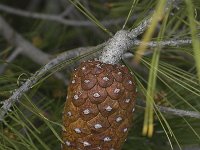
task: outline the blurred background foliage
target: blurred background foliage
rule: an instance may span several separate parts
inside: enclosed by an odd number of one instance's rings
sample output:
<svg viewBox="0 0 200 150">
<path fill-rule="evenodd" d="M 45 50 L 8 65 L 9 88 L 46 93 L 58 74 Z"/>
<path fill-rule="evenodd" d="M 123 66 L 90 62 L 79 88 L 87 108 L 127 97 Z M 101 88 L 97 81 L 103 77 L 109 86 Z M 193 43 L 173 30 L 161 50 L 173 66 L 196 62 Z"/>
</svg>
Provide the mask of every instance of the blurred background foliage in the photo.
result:
<svg viewBox="0 0 200 150">
<path fill-rule="evenodd" d="M 67 84 L 53 75 L 43 81 L 38 83 L 28 92 L 23 97 L 12 109 L 12 110 L 0 124 L 0 150 L 56 150 L 60 149 L 62 124 L 62 113 L 66 96 Z M 0 4 L 30 12 L 34 12 L 51 15 L 63 16 L 64 19 L 76 21 L 77 25 L 68 25 L 43 19 L 37 19 L 30 17 L 25 17 L 9 13 L 4 11 L 0 11 L 0 15 L 20 34 L 37 48 L 53 57 L 63 52 L 74 48 L 97 45 L 107 40 L 111 36 L 89 20 L 76 6 L 80 8 L 74 0 L 75 6 L 67 0 L 0 0 Z M 200 87 L 195 66 L 194 54 L 192 50 L 192 45 L 185 45 L 187 46 L 163 47 L 160 51 L 158 66 L 157 80 L 153 98 L 156 104 L 158 105 L 187 110 L 200 111 Z M 125 150 L 167 150 L 171 149 L 171 145 L 176 149 L 194 150 L 200 149 L 200 119 L 185 117 L 179 117 L 160 113 L 157 109 L 154 115 L 154 135 L 150 138 L 142 135 L 145 108 L 137 105 L 132 129 L 123 148 Z M 131 29 L 135 27 L 156 8 L 157 1 L 151 0 L 136 0 L 132 1 L 126 0 L 100 0 L 96 1 L 90 0 L 80 0 L 81 4 L 98 20 L 92 19 L 95 23 L 101 22 L 106 29 L 113 33 L 121 29 L 130 11 L 132 12 L 124 29 Z M 19 54 L 8 63 L 8 58 L 16 51 L 16 47 L 6 41 L 4 37 L 0 35 L 0 100 L 2 101 L 10 97 L 13 91 L 21 85 L 36 71 L 43 65 L 37 62 L 32 60 L 24 54 Z M 163 34 L 158 40 L 174 39 L 182 39 L 191 38 L 191 31 L 188 18 L 187 7 L 184 1 L 177 0 L 176 6 L 170 12 L 164 28 L 161 21 L 158 25 L 152 39 L 156 41 L 161 30 Z M 134 73 L 137 79 L 138 89 L 138 99 L 145 100 L 145 96 L 148 85 L 149 72 L 153 56 L 153 48 L 147 48 L 148 54 L 143 57 L 139 66 L 135 66 L 132 59 L 125 59 L 124 62 Z M 200 31 L 200 1 L 193 0 L 193 2 L 196 24 L 196 30 L 199 35 Z M 61 72 L 66 77 L 66 81 L 70 79 L 70 74 L 78 59 L 64 67 Z M 130 51 L 134 56 L 137 47 L 134 47 Z M 79 25 L 84 21 L 89 25 Z"/>
</svg>

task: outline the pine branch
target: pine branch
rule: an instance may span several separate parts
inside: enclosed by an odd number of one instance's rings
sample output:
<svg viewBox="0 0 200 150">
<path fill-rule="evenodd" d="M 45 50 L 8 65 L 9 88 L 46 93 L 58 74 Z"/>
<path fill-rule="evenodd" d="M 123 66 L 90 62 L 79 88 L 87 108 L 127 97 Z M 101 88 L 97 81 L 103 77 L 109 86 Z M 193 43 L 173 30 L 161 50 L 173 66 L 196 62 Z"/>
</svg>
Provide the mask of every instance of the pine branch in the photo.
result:
<svg viewBox="0 0 200 150">
<path fill-rule="evenodd" d="M 3 120 L 7 112 L 10 111 L 12 106 L 21 98 L 24 93 L 31 89 L 32 86 L 38 81 L 47 73 L 53 68 L 59 64 L 64 62 L 65 61 L 74 57 L 82 55 L 82 54 L 84 50 L 84 53 L 90 52 L 94 49 L 98 49 L 103 47 L 104 45 L 105 47 L 105 43 L 98 45 L 95 47 L 84 47 L 75 49 L 68 51 L 65 52 L 59 55 L 54 59 L 53 59 L 43 67 L 39 70 L 19 88 L 15 90 L 11 97 L 8 99 L 0 103 L 4 104 L 3 105 L 0 109 L 0 121 L 4 121 Z M 165 113 L 174 115 L 179 116 L 186 116 L 195 118 L 200 119 L 200 112 L 182 110 L 180 109 L 175 109 L 167 107 L 160 106 L 156 105 L 156 106 L 160 111 Z M 140 102 L 139 105 L 144 106 L 144 104 Z"/>
<path fill-rule="evenodd" d="M 0 120 L 1 122 L 4 118 L 7 112 L 10 111 L 12 106 L 18 101 L 19 101 L 23 94 L 29 90 L 30 90 L 33 85 L 38 81 L 47 73 L 53 68 L 59 64 L 69 59 L 82 55 L 82 54 L 84 50 L 84 53 L 90 52 L 94 49 L 98 49 L 106 45 L 105 44 L 105 43 L 98 45 L 95 47 L 83 47 L 67 51 L 59 55 L 54 59 L 53 59 L 43 67 L 39 70 L 18 89 L 15 90 L 10 98 L 0 103 L 4 104 L 3 105 L 0 109 Z M 175 109 L 167 107 L 159 106 L 157 105 L 156 107 L 162 112 L 178 116 L 186 116 L 200 119 L 200 114 L 199 112 L 189 111 L 179 109 Z M 144 105 L 142 104 L 140 103 L 140 105 Z"/>
<path fill-rule="evenodd" d="M 102 54 L 99 59 L 103 62 L 115 64 L 116 63 L 121 59 L 122 54 L 134 45 L 138 43 L 136 39 L 136 37 L 145 31 L 151 21 L 151 18 L 150 18 L 141 23 L 139 26 L 131 31 L 121 30 L 116 33 L 111 39 L 109 39 L 107 43 L 104 43 L 91 48 L 86 47 L 73 50 L 65 52 L 49 62 L 43 68 L 38 71 L 29 79 L 18 89 L 13 93 L 11 97 L 3 102 L 3 105 L 0 110 L 0 120 L 4 120 L 3 119 L 5 115 L 15 102 L 19 100 L 23 94 L 24 93 L 28 91 L 38 80 L 50 70 L 57 65 L 73 57 L 79 56 L 82 51 L 84 50 L 90 51 L 93 49 L 99 48 L 105 46 L 103 50 Z M 13 36 L 13 30 L 11 30 L 8 24 L 0 17 L 0 29 L 2 29 L 4 36 L 8 39 Z M 33 45 L 31 45 L 18 34 L 16 34 L 14 44 L 20 47 L 22 47 L 26 49 L 27 47 L 31 47 L 37 51 L 39 51 L 31 46 Z M 160 44 L 164 43 L 164 46 L 170 44 L 173 46 L 175 46 L 171 43 L 176 43 L 176 46 L 185 42 L 180 42 L 174 41 L 167 42 L 165 41 L 162 42 L 158 44 Z M 150 46 L 154 46 L 159 43 L 151 42 L 147 44 Z M 26 48 L 23 46 L 27 46 Z"/>
<path fill-rule="evenodd" d="M 78 48 L 74 50 L 68 51 L 64 53 L 63 53 L 56 58 L 50 61 L 40 70 L 38 71 L 29 79 L 18 89 L 14 92 L 10 98 L 2 102 L 4 104 L 3 105 L 0 110 L 0 120 L 4 120 L 3 119 L 5 115 L 15 102 L 19 100 L 22 97 L 23 93 L 27 92 L 36 82 L 52 68 L 66 60 L 75 57 L 79 56 L 81 52 L 91 51 L 92 49 L 101 47 L 105 46 L 105 47 L 102 54 L 100 58 L 103 61 L 110 63 L 115 63 L 121 59 L 122 54 L 132 46 L 135 44 L 134 39 L 130 39 L 129 35 L 128 37 L 129 32 L 125 30 L 121 30 L 117 32 L 113 38 L 109 39 L 107 43 L 104 43 L 91 48 L 83 47 L 85 48 Z M 15 38 L 20 38 L 21 41 L 17 44 L 21 45 L 22 37 L 18 35 L 17 34 Z M 0 22 L 1 22 L 5 23 L 0 16 Z M 29 43 L 28 46 L 30 46 Z M 115 57 L 112 56 L 116 55 L 115 56 Z M 1 25 L 0 28 L 1 30 Z"/>
</svg>

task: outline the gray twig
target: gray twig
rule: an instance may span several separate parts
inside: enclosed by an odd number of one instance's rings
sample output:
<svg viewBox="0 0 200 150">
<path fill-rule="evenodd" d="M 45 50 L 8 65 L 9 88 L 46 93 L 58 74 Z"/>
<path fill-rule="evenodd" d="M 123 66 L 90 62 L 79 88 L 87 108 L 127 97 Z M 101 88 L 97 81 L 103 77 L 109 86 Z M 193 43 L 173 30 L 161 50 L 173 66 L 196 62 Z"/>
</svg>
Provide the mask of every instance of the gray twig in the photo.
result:
<svg viewBox="0 0 200 150">
<path fill-rule="evenodd" d="M 4 64 L 1 66 L 0 67 L 0 73 L 1 75 L 4 71 L 7 65 L 7 63 L 9 63 L 13 61 L 20 53 L 22 50 L 21 48 L 16 48 L 12 54 L 6 59 L 6 64 Z"/>
<path fill-rule="evenodd" d="M 167 107 L 156 105 L 156 106 L 158 109 L 160 111 L 164 113 L 165 113 L 178 116 L 184 117 L 188 117 L 200 119 L 200 113 L 195 111 L 191 111 L 178 109 Z"/>
<path fill-rule="evenodd" d="M 70 4 L 59 16 L 63 17 L 68 16 L 70 12 L 74 9 L 74 5 Z"/>
<path fill-rule="evenodd" d="M 192 40 L 190 39 L 170 39 L 172 40 L 157 41 L 151 41 L 147 43 L 142 43 L 142 41 L 138 40 L 134 40 L 134 45 L 139 46 L 137 45 L 145 44 L 149 46 L 150 47 L 163 46 L 161 47 L 166 46 L 178 46 L 190 44 L 192 43 Z"/>
<path fill-rule="evenodd" d="M 136 28 L 131 30 L 128 35 L 131 39 L 133 39 L 137 37 L 138 37 L 138 35 L 142 34 L 149 26 L 152 20 L 152 16 L 148 16 L 150 17 L 145 18 Z M 167 1 L 164 11 L 165 13 L 170 7 L 171 6 L 176 7 L 176 5 L 172 5 L 175 3 L 175 0 L 167 0 Z"/>
<path fill-rule="evenodd" d="M 85 26 L 89 27 L 94 26 L 92 27 L 96 26 L 95 24 L 89 21 L 77 20 L 69 20 L 62 17 L 64 16 L 57 14 L 59 15 L 53 15 L 38 13 L 34 12 L 30 12 L 14 8 L 0 4 L 0 10 L 8 13 L 25 17 L 33 18 L 38 19 L 40 19 L 52 21 L 56 21 L 56 22 L 70 26 Z M 116 19 L 104 20 L 100 21 L 104 26 L 117 25 L 115 24 L 123 23 L 125 19 L 123 18 L 118 18 L 120 19 Z M 135 16 L 130 19 L 132 20 L 136 18 Z"/>
<path fill-rule="evenodd" d="M 52 57 L 52 56 L 44 52 L 43 52 L 39 49 L 34 46 L 28 41 L 21 36 L 20 34 L 15 31 L 14 30 L 0 15 L 0 34 L 1 32 L 3 36 L 10 44 L 18 49 L 20 49 L 20 54 L 22 54 L 28 57 L 35 62 L 41 65 L 43 65 L 50 61 Z M 65 83 L 66 81 L 63 75 L 59 73 L 57 73 L 55 74 L 56 78 L 63 80 Z"/>
<path fill-rule="evenodd" d="M 94 49 L 98 49 L 104 46 L 106 44 L 104 43 L 94 47 L 83 47 L 75 49 L 62 53 L 55 58 L 50 61 L 39 70 L 33 75 L 28 79 L 27 79 L 25 83 L 13 92 L 12 96 L 10 97 L 6 100 L 0 103 L 4 104 L 3 105 L 0 109 L 0 120 L 1 122 L 4 118 L 4 117 L 9 110 L 11 110 L 11 108 L 22 96 L 25 92 L 26 92 L 38 81 L 48 72 L 59 64 L 65 62 L 65 61 L 74 57 L 79 56 L 88 52 L 90 52 Z"/>
<path fill-rule="evenodd" d="M 188 117 L 193 118 L 200 119 L 200 112 L 195 111 L 191 111 L 185 110 L 174 108 L 157 105 L 155 105 L 153 106 L 157 108 L 157 110 L 159 110 L 161 112 L 171 115 L 173 115 L 181 117 Z M 146 107 L 146 105 L 144 101 L 140 99 L 137 99 L 136 103 L 137 105 L 142 107 Z"/>
<path fill-rule="evenodd" d="M 150 24 L 152 20 L 152 18 L 149 18 L 144 20 L 137 26 L 139 27 L 135 27 L 137 28 L 131 30 L 128 35 L 131 39 L 133 39 L 137 37 L 137 36 L 141 34 L 147 29 Z"/>
<path fill-rule="evenodd" d="M 23 49 L 21 53 L 24 54 L 33 60 L 34 60 L 44 65 L 45 64 L 50 60 L 50 55 L 43 52 L 37 48 L 33 46 L 30 42 L 23 38 L 19 33 L 15 32 L 11 26 L 0 16 L 0 32 L 3 36 L 11 45 L 15 47 Z"/>
</svg>

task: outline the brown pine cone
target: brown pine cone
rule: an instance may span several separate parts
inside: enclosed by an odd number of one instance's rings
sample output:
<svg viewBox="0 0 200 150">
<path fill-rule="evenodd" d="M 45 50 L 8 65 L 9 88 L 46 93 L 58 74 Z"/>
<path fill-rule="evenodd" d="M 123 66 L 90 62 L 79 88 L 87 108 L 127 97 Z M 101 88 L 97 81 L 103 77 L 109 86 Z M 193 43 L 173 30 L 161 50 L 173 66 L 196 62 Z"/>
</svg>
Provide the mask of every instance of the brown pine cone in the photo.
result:
<svg viewBox="0 0 200 150">
<path fill-rule="evenodd" d="M 88 61 L 84 62 L 74 71 L 71 83 L 68 89 L 68 96 L 65 105 L 63 117 L 63 123 L 66 130 L 63 133 L 63 141 L 66 143 L 62 145 L 62 150 L 120 150 L 127 136 L 128 130 L 130 129 L 132 121 L 134 108 L 135 104 L 136 92 L 135 82 L 132 78 L 132 76 L 129 72 L 126 66 L 106 64 L 98 61 Z"/>
</svg>

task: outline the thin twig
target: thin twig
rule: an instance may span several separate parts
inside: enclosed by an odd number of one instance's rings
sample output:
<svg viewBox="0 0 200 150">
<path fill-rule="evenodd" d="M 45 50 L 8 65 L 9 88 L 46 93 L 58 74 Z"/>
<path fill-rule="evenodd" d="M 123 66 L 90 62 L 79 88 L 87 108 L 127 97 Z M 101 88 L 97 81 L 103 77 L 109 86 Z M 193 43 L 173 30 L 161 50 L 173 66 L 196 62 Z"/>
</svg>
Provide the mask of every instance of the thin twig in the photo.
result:
<svg viewBox="0 0 200 150">
<path fill-rule="evenodd" d="M 172 115 L 184 117 L 188 117 L 200 119 L 200 114 L 199 112 L 184 110 L 178 109 L 167 107 L 157 105 L 155 106 L 159 109 L 158 110 L 164 113 L 170 114 Z"/>
<path fill-rule="evenodd" d="M 144 31 L 148 28 L 152 21 L 152 17 L 151 15 L 149 16 L 142 21 L 138 26 L 138 27 L 135 28 L 130 31 L 128 35 L 131 39 L 133 39 L 137 37 L 141 34 L 145 32 Z M 171 6 L 176 7 L 176 5 L 172 5 L 177 1 L 175 0 L 167 0 L 166 6 L 165 7 L 165 11 L 164 9 L 165 13 L 170 7 Z M 154 13 L 150 12 L 148 13 L 152 14 Z"/>
<path fill-rule="evenodd" d="M 43 52 L 37 48 L 33 46 L 30 42 L 23 38 L 20 34 L 13 30 L 13 29 L 0 15 L 0 32 L 7 41 L 13 46 L 18 48 L 18 47 L 22 49 L 22 54 L 24 54 L 33 60 L 34 60 L 44 65 L 45 64 L 50 60 L 50 55 Z"/>
<path fill-rule="evenodd" d="M 51 60 L 52 56 L 48 54 L 37 48 L 24 38 L 11 27 L 0 15 L 0 32 L 7 41 L 13 46 L 17 48 L 21 49 L 20 54 L 22 54 L 28 57 L 35 62 L 41 65 L 44 65 Z M 55 73 L 55 77 L 63 81 L 67 84 L 67 81 L 61 73 Z"/>
<path fill-rule="evenodd" d="M 43 67 L 40 70 L 36 71 L 34 75 L 32 75 L 29 79 L 28 78 L 24 84 L 14 91 L 12 95 L 6 100 L 0 103 L 4 104 L 3 105 L 0 109 L 0 120 L 1 122 L 4 118 L 6 114 L 11 108 L 22 96 L 25 92 L 26 92 L 38 81 L 47 73 L 53 68 L 57 66 L 59 64 L 64 62 L 65 61 L 74 57 L 76 57 L 91 51 L 95 49 L 98 49 L 104 46 L 106 44 L 104 43 L 99 45 L 98 45 L 95 47 L 83 47 L 64 52 L 65 53 L 62 53 L 55 58 L 50 61 Z"/>
<path fill-rule="evenodd" d="M 128 35 L 131 39 L 133 39 L 137 37 L 137 36 L 141 34 L 147 29 L 150 24 L 152 20 L 152 18 L 149 18 L 144 20 L 137 26 L 139 27 L 135 27 L 137 28 L 131 30 Z"/>
<path fill-rule="evenodd" d="M 200 149 L 200 145 L 199 144 L 196 144 L 192 145 L 188 145 L 183 147 L 182 150 L 199 150 Z M 176 148 L 175 150 L 180 150 L 180 148 Z"/>
<path fill-rule="evenodd" d="M 16 15 L 30 18 L 41 19 L 51 21 L 53 21 L 70 26 L 82 26 L 91 27 L 91 26 L 95 27 L 97 26 L 93 23 L 89 21 L 77 20 L 69 20 L 62 17 L 64 16 L 58 15 L 52 15 L 39 13 L 31 12 L 26 11 L 14 8 L 0 4 L 0 10 L 8 13 Z M 121 23 L 123 23 L 125 19 L 123 18 L 118 18 L 120 19 L 115 19 L 105 20 L 99 21 L 103 24 L 101 25 L 108 26 L 115 25 Z M 136 16 L 135 16 L 130 19 L 132 20 L 136 19 Z"/>
<path fill-rule="evenodd" d="M 195 111 L 191 111 L 185 110 L 174 108 L 157 105 L 155 105 L 153 106 L 157 108 L 157 110 L 159 110 L 161 112 L 171 115 L 173 115 L 181 117 L 188 117 L 193 118 L 200 119 L 200 113 Z M 139 98 L 136 102 L 137 105 L 142 107 L 146 107 L 146 105 L 144 101 L 140 99 Z"/>
<path fill-rule="evenodd" d="M 20 53 L 22 50 L 21 48 L 16 48 L 10 56 L 5 60 L 6 64 L 1 65 L 0 68 L 0 73 L 1 75 L 4 71 L 7 65 L 7 63 L 9 63 L 13 61 Z"/>
<path fill-rule="evenodd" d="M 138 46 L 142 44 L 145 44 L 149 46 L 150 47 L 163 46 L 161 47 L 166 46 L 176 46 L 176 47 L 178 46 L 191 44 L 192 42 L 192 40 L 190 39 L 170 39 L 172 40 L 157 41 L 151 41 L 147 43 L 143 43 L 142 41 L 138 40 L 134 40 L 134 45 Z"/>
<path fill-rule="evenodd" d="M 68 16 L 73 9 L 74 9 L 74 5 L 71 4 L 58 16 L 63 17 Z"/>
</svg>

